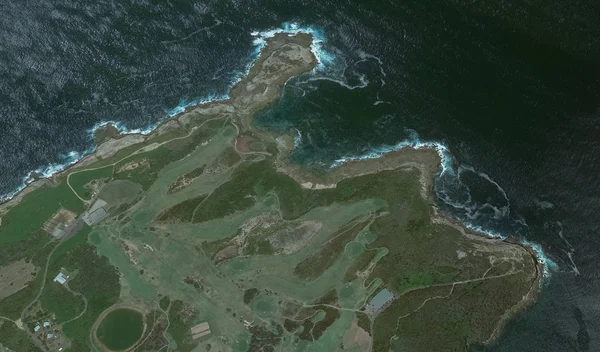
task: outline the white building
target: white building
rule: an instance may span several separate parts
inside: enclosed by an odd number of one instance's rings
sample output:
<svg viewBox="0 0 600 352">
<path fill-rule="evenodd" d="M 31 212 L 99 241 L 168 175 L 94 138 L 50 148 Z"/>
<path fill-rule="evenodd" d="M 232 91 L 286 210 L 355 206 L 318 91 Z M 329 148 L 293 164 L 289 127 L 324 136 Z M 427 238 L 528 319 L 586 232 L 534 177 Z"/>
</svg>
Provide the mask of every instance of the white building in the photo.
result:
<svg viewBox="0 0 600 352">
<path fill-rule="evenodd" d="M 36 332 L 40 330 L 41 326 L 39 324 L 34 327 L 34 332 Z"/>
<path fill-rule="evenodd" d="M 50 322 L 47 321 L 43 323 L 43 327 L 50 327 L 51 323 L 50 325 Z"/>
<path fill-rule="evenodd" d="M 81 216 L 85 223 L 91 226 L 96 224 L 103 220 L 107 215 L 108 217 L 108 213 L 105 208 L 108 203 L 101 199 L 97 199 L 97 200 L 90 209 Z"/>
<path fill-rule="evenodd" d="M 54 279 L 54 282 L 57 282 L 61 284 L 61 285 L 65 283 L 69 277 L 65 275 L 61 272 L 60 271 Z"/>
</svg>

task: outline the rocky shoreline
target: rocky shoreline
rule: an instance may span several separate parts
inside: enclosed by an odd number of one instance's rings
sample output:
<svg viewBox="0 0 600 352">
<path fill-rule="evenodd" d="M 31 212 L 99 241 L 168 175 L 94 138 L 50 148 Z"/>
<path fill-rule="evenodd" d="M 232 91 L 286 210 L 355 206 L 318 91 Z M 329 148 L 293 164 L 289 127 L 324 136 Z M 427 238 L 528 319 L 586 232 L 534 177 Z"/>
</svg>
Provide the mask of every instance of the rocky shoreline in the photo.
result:
<svg viewBox="0 0 600 352">
<path fill-rule="evenodd" d="M 88 155 L 69 167 L 47 179 L 38 179 L 28 185 L 13 197 L 0 205 L 0 225 L 2 216 L 12 207 L 16 205 L 29 193 L 41 187 L 57 185 L 63 176 L 114 156 L 120 151 L 138 145 L 145 150 L 150 150 L 159 138 L 179 129 L 193 128 L 194 122 L 217 118 L 234 122 L 238 128 L 238 136 L 247 131 L 277 145 L 280 151 L 276 164 L 278 170 L 290 176 L 305 188 L 315 189 L 334 188 L 339 181 L 349 178 L 400 168 L 419 169 L 421 176 L 421 196 L 431 204 L 433 213 L 433 221 L 454 227 L 466 236 L 475 236 L 478 240 L 509 244 L 521 247 L 529 252 L 536 265 L 536 274 L 531 288 L 520 303 L 508 310 L 497 324 L 493 333 L 485 343 L 490 343 L 498 337 L 508 320 L 531 303 L 539 292 L 543 269 L 542 264 L 535 251 L 520 243 L 514 241 L 490 238 L 487 234 L 468 229 L 443 215 L 436 208 L 432 193 L 434 178 L 441 166 L 441 160 L 436 150 L 429 148 L 415 149 L 409 147 L 388 153 L 379 158 L 349 161 L 326 173 L 318 174 L 287 162 L 286 156 L 293 148 L 293 144 L 287 136 L 276 135 L 256 129 L 252 123 L 253 116 L 260 110 L 275 102 L 279 96 L 281 87 L 291 78 L 312 70 L 318 62 L 311 48 L 312 38 L 310 34 L 300 33 L 293 36 L 282 33 L 270 38 L 246 76 L 233 87 L 228 99 L 206 103 L 191 107 L 164 122 L 148 134 L 138 134 L 116 135 L 113 130 L 106 134 L 108 138 L 100 142 L 93 154 Z"/>
</svg>

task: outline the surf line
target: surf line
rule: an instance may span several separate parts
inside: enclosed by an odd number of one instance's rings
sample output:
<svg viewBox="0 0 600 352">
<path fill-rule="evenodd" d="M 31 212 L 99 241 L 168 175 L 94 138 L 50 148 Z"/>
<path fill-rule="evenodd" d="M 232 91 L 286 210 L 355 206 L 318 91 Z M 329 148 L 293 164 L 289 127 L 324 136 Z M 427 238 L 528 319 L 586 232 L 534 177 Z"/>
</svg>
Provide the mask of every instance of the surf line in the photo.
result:
<svg viewBox="0 0 600 352">
<path fill-rule="evenodd" d="M 454 160 L 447 146 L 443 142 L 429 141 L 421 141 L 418 135 L 415 131 L 411 130 L 411 137 L 394 145 L 383 145 L 372 149 L 364 154 L 344 156 L 333 161 L 330 168 L 335 168 L 347 162 L 381 158 L 386 154 L 408 148 L 417 149 L 430 149 L 437 152 L 441 160 L 441 170 L 436 179 L 436 183 L 442 176 L 453 177 L 458 177 L 458 173 L 454 166 Z M 531 249 L 535 254 L 538 261 L 543 266 L 543 278 L 549 278 L 552 271 L 558 270 L 559 266 L 550 258 L 546 254 L 540 244 L 532 242 L 521 236 L 515 236 L 521 245 Z M 453 217 L 468 229 L 476 232 L 481 233 L 490 238 L 506 240 L 509 236 L 494 231 L 494 230 L 470 223 L 464 220 Z M 497 185 L 495 181 L 492 182 Z"/>
<path fill-rule="evenodd" d="M 311 50 L 317 60 L 317 64 L 313 71 L 325 71 L 329 64 L 335 59 L 335 55 L 325 50 L 323 45 L 326 41 L 323 31 L 315 27 L 302 25 L 290 22 L 284 22 L 281 27 L 260 31 L 254 31 L 250 33 L 253 39 L 254 49 L 250 56 L 249 62 L 245 66 L 244 70 L 237 73 L 232 79 L 228 88 L 228 92 L 249 73 L 250 69 L 258 59 L 262 50 L 266 46 L 267 40 L 278 34 L 286 34 L 291 36 L 301 33 L 312 35 Z M 229 99 L 229 93 L 224 94 L 209 94 L 208 96 L 192 100 L 183 100 L 174 108 L 165 110 L 166 115 L 155 123 L 139 128 L 128 128 L 124 122 L 111 120 L 98 122 L 86 131 L 91 143 L 97 130 L 111 126 L 117 130 L 121 135 L 136 134 L 148 135 L 167 120 L 185 111 L 186 108 Z M 60 162 L 52 163 L 33 170 L 23 177 L 21 183 L 15 190 L 0 196 L 0 204 L 11 199 L 24 189 L 37 178 L 49 178 L 75 164 L 87 155 L 92 154 L 96 151 L 96 146 L 94 145 L 82 151 L 73 151 L 59 155 Z"/>
</svg>

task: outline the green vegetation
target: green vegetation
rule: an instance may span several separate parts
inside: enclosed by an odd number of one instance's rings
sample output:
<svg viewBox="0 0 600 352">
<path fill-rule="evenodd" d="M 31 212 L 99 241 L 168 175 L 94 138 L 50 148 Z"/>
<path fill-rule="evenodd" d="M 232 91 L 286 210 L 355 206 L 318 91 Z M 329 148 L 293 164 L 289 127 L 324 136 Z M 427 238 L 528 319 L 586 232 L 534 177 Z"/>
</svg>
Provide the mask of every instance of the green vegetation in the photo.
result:
<svg viewBox="0 0 600 352">
<path fill-rule="evenodd" d="M 207 196 L 206 195 L 202 195 L 184 201 L 162 212 L 157 218 L 157 222 L 164 223 L 174 223 L 191 222 L 195 211 L 199 204 L 205 200 Z"/>
<path fill-rule="evenodd" d="M 0 245 L 0 266 L 3 266 L 19 260 L 25 257 L 27 261 L 31 261 L 36 254 L 45 246 L 51 246 L 52 237 L 39 228 L 38 230 L 31 232 L 27 237 L 20 241 L 8 243 Z"/>
<path fill-rule="evenodd" d="M 241 160 L 240 155 L 231 147 L 229 147 L 208 167 L 209 169 L 230 167 L 233 166 Z"/>
<path fill-rule="evenodd" d="M 144 316 L 136 310 L 124 308 L 120 308 L 111 311 L 102 319 L 96 331 L 96 335 L 99 341 L 110 350 L 117 351 L 124 350 L 134 345 L 141 338 L 144 328 Z"/>
<path fill-rule="evenodd" d="M 17 327 L 14 323 L 4 320 L 0 320 L 0 335 L 1 339 L 0 343 L 5 347 L 10 349 L 14 351 L 25 352 L 37 352 L 41 350 L 36 346 L 28 335 L 22 330 Z"/>
<path fill-rule="evenodd" d="M 465 346 L 488 339 L 496 325 L 490 323 L 490 317 L 500 317 L 504 312 L 505 307 L 514 305 L 522 299 L 521 293 L 531 284 L 522 273 L 515 276 L 519 279 L 515 283 L 513 275 L 503 278 L 486 280 L 479 283 L 476 290 L 462 285 L 439 287 L 414 291 L 401 297 L 377 318 L 375 322 L 375 346 L 374 351 L 389 351 L 389 338 L 395 334 L 400 337 L 392 347 L 410 350 L 420 350 L 427 351 L 448 349 L 449 350 L 463 350 Z M 419 310 L 419 314 L 413 314 L 399 321 L 397 317 L 406 315 L 409 311 L 406 307 L 414 306 L 428 297 L 447 296 L 447 299 L 431 300 Z M 432 339 L 421 332 L 424 325 L 436 331 L 436 338 Z M 397 325 L 389 324 L 396 321 Z M 509 286 L 515 290 L 511 292 Z"/>
<path fill-rule="evenodd" d="M 134 349 L 138 351 L 159 351 L 165 348 L 168 343 L 164 335 L 168 323 L 165 314 L 159 311 L 153 311 L 146 314 L 145 321 L 147 326 L 145 335 L 142 338 L 142 343 Z"/>
<path fill-rule="evenodd" d="M 245 164 L 237 168 L 231 179 L 216 189 L 198 209 L 199 216 L 194 217 L 194 222 L 201 222 L 224 217 L 248 208 L 255 204 L 254 197 L 263 197 L 270 192 L 277 194 L 284 219 L 295 219 L 312 209 L 334 203 L 346 203 L 375 197 L 387 199 L 385 186 L 395 187 L 393 194 L 402 194 L 398 200 L 405 203 L 408 195 L 419 196 L 418 190 L 411 189 L 409 179 L 405 175 L 407 171 L 392 171 L 405 173 L 395 180 L 380 173 L 375 182 L 371 182 L 374 177 L 370 176 L 353 178 L 342 181 L 334 189 L 312 190 L 303 189 L 298 183 L 288 176 L 276 171 L 269 160 Z"/>
<path fill-rule="evenodd" d="M 169 308 L 170 304 L 170 300 L 169 296 L 165 296 L 161 298 L 159 302 L 159 305 L 162 310 L 167 311 Z"/>
<path fill-rule="evenodd" d="M 367 314 L 360 313 L 356 313 L 357 323 L 358 326 L 370 334 L 371 333 L 370 328 L 371 322 Z"/>
<path fill-rule="evenodd" d="M 202 166 L 195 169 L 184 175 L 182 176 L 188 179 L 193 179 L 203 174 L 206 166 L 204 165 L 202 165 Z"/>
<path fill-rule="evenodd" d="M 322 245 L 318 251 L 294 267 L 294 274 L 300 278 L 307 280 L 314 280 L 323 274 L 336 260 L 343 251 L 347 243 L 355 238 L 358 234 L 368 224 L 371 219 L 360 221 L 352 223 L 348 226 L 343 227 L 339 230 L 330 236 L 331 240 Z"/>
<path fill-rule="evenodd" d="M 108 166 L 99 169 L 93 170 L 88 170 L 71 174 L 69 177 L 69 182 L 74 191 L 81 197 L 87 200 L 91 199 L 92 193 L 92 188 L 86 187 L 91 181 L 98 180 L 108 180 L 112 177 L 113 171 L 113 166 Z"/>
<path fill-rule="evenodd" d="M 78 269 L 78 259 L 70 255 L 71 250 L 79 246 L 86 246 L 87 238 L 91 230 L 90 226 L 85 225 L 78 233 L 69 239 L 60 243 L 54 252 L 49 265 L 47 278 L 43 294 L 40 298 L 42 308 L 55 314 L 58 322 L 61 323 L 74 318 L 84 310 L 84 302 L 82 298 L 71 293 L 62 285 L 53 281 L 58 272 L 64 268 L 72 272 L 77 273 Z"/>
<path fill-rule="evenodd" d="M 299 310 L 295 317 L 305 317 L 301 320 L 293 321 L 289 319 L 284 320 L 284 326 L 287 331 L 293 333 L 300 339 L 308 341 L 318 340 L 334 322 L 340 318 L 340 311 L 330 306 L 338 306 L 338 299 L 336 290 L 331 290 L 322 297 L 311 303 L 317 307 L 304 307 Z"/>
<path fill-rule="evenodd" d="M 191 339 L 190 330 L 193 321 L 196 317 L 196 313 L 191 308 L 187 306 L 180 300 L 172 301 L 169 311 L 169 318 L 170 324 L 167 331 L 172 336 L 176 343 L 178 351 L 183 352 L 189 352 L 193 350 L 198 342 Z"/>
<path fill-rule="evenodd" d="M 77 271 L 75 277 L 69 280 L 69 286 L 73 291 L 78 292 L 86 297 L 88 301 L 87 311 L 78 319 L 65 325 L 62 330 L 71 341 L 72 345 L 69 351 L 89 351 L 88 338 L 91 328 L 102 312 L 117 302 L 120 292 L 119 275 L 117 271 L 108 261 L 106 257 L 99 257 L 93 246 L 86 244 L 80 244 L 61 257 L 57 258 L 55 265 L 63 267 L 70 271 Z"/>
<path fill-rule="evenodd" d="M 40 298 L 42 307 L 44 310 L 55 313 L 57 323 L 62 323 L 76 317 L 79 314 L 84 310 L 84 303 L 81 297 L 71 294 L 63 285 L 53 281 L 55 272 L 51 272 L 47 280 L 42 297 Z"/>
<path fill-rule="evenodd" d="M 57 258 L 64 254 L 68 252 L 75 247 L 86 243 L 89 235 L 92 229 L 89 225 L 84 224 L 83 228 L 70 238 L 64 241 L 63 240 L 53 254 L 53 258 Z"/>
<path fill-rule="evenodd" d="M 22 311 L 34 300 L 38 293 L 42 283 L 42 278 L 43 274 L 39 271 L 34 279 L 24 288 L 0 301 L 0 315 L 7 317 L 14 320 L 19 319 Z M 47 257 L 55 246 L 54 242 L 44 246 L 31 257 L 31 261 L 36 267 L 41 268 L 45 266 Z"/>
<path fill-rule="evenodd" d="M 243 300 L 246 305 L 250 304 L 254 298 L 258 295 L 260 291 L 256 288 L 250 288 L 252 289 L 248 289 L 244 292 L 244 296 Z"/>
<path fill-rule="evenodd" d="M 358 260 L 356 260 L 353 264 L 349 266 L 345 274 L 344 279 L 345 282 L 349 282 L 355 280 L 357 277 L 357 272 L 361 271 L 367 268 L 368 265 L 377 257 L 378 251 L 374 249 L 372 250 L 368 250 L 361 254 Z"/>
<path fill-rule="evenodd" d="M 206 241 L 202 243 L 202 249 L 207 256 L 207 257 L 212 259 L 219 251 L 227 247 L 233 237 L 234 236 L 220 239 L 213 241 Z"/>
<path fill-rule="evenodd" d="M 175 182 L 169 186 L 167 193 L 171 194 L 176 192 L 180 190 L 185 187 L 186 182 L 190 182 L 194 179 L 202 175 L 207 165 L 203 165 L 183 175 L 179 176 Z"/>
<path fill-rule="evenodd" d="M 243 255 L 271 255 L 275 253 L 275 250 L 272 245 L 268 240 L 255 237 L 251 237 L 248 241 L 244 250 Z"/>
<path fill-rule="evenodd" d="M 167 165 L 183 158 L 189 154 L 203 141 L 209 138 L 219 129 L 223 127 L 223 122 L 219 122 L 216 126 L 214 123 L 208 123 L 189 137 L 182 139 L 169 142 L 162 146 L 147 152 L 136 154 L 121 161 L 115 165 L 114 179 L 126 179 L 141 185 L 144 190 L 148 190 L 152 184 L 156 181 L 159 172 Z M 132 164 L 136 164 L 135 168 Z"/>
<path fill-rule="evenodd" d="M 61 206 L 76 213 L 81 213 L 84 209 L 84 205 L 73 193 L 62 179 L 60 185 L 53 187 L 44 186 L 24 196 L 20 203 L 16 206 L 10 209 L 8 213 L 2 217 L 2 221 L 0 227 L 0 245 L 4 246 L 9 243 L 27 240 L 28 236 L 33 232 L 39 230 L 46 221 L 61 208 Z"/>
</svg>

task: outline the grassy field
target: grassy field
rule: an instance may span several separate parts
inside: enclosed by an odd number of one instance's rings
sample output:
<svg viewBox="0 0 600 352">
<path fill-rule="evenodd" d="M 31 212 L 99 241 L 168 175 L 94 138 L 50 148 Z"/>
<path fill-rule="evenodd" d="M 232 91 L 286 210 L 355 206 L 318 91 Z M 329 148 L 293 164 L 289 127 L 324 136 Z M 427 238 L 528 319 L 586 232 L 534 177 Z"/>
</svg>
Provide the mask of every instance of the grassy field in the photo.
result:
<svg viewBox="0 0 600 352">
<path fill-rule="evenodd" d="M 69 178 L 69 182 L 74 191 L 81 197 L 84 199 L 88 200 L 92 197 L 91 189 L 85 186 L 89 183 L 94 180 L 109 180 L 112 178 L 113 170 L 113 166 L 109 166 L 99 169 L 79 172 L 72 174 Z"/>
<path fill-rule="evenodd" d="M 347 243 L 355 238 L 364 228 L 371 219 L 362 221 L 358 221 L 342 228 L 331 235 L 331 239 L 321 246 L 318 251 L 294 267 L 294 274 L 303 279 L 308 280 L 313 280 L 321 276 L 336 260 L 343 251 Z"/>
<path fill-rule="evenodd" d="M 10 349 L 14 351 L 25 352 L 36 352 L 41 351 L 33 342 L 25 332 L 21 330 L 13 323 L 8 321 L 0 320 L 0 336 L 1 338 L 0 343 L 5 347 Z"/>
<path fill-rule="evenodd" d="M 165 145 L 147 152 L 139 153 L 126 158 L 115 165 L 114 170 L 114 179 L 123 179 L 131 181 L 141 185 L 144 190 L 147 190 L 156 180 L 160 171 L 167 165 L 183 158 L 192 152 L 199 145 L 223 127 L 223 122 L 217 121 L 208 123 L 198 130 L 193 133 L 190 137 L 166 143 Z M 141 165 L 137 167 L 129 170 L 124 169 L 126 165 L 136 162 Z"/>
<path fill-rule="evenodd" d="M 84 209 L 84 204 L 76 197 L 63 180 L 62 180 L 59 186 L 53 187 L 43 187 L 25 195 L 19 205 L 10 209 L 8 213 L 2 217 L 2 222 L 0 226 L 0 245 L 26 240 L 31 233 L 41 228 L 44 223 L 57 211 L 62 207 L 77 213 L 81 213 Z"/>
</svg>

